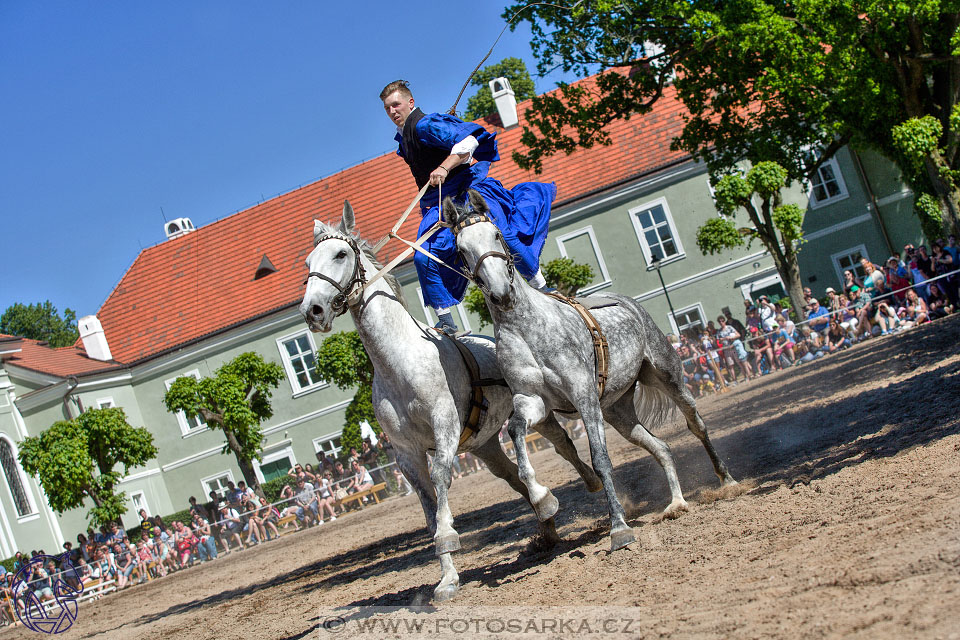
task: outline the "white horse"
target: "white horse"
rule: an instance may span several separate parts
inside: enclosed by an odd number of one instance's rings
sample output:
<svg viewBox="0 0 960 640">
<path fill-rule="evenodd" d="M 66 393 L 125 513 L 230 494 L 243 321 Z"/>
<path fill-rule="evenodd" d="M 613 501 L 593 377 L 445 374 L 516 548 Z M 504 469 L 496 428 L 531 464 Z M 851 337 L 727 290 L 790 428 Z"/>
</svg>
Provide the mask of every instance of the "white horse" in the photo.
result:
<svg viewBox="0 0 960 640">
<path fill-rule="evenodd" d="M 337 228 L 315 221 L 314 246 L 306 261 L 310 274 L 300 311 L 312 331 L 329 332 L 335 318 L 349 308 L 360 337 L 374 367 L 372 402 L 377 420 L 394 444 L 398 465 L 419 496 L 441 563 L 442 577 L 434 592 L 435 600 L 448 600 L 459 588 L 459 578 L 449 553 L 461 548 L 449 507 L 447 492 L 451 482 L 451 468 L 458 451 L 469 451 L 481 459 L 496 476 L 505 480 L 533 506 L 546 542 L 557 542 L 558 538 L 553 517 L 559 505 L 555 497 L 547 491 L 533 501 L 519 478 L 517 468 L 503 452 L 497 435 L 512 410 L 511 394 L 506 386 L 486 386 L 484 392 L 488 405 L 475 435 L 459 446 L 463 425 L 471 409 L 472 389 L 470 372 L 452 339 L 415 320 L 407 311 L 397 279 L 388 275 L 365 287 L 357 300 L 350 304 L 351 295 L 366 283 L 365 275 L 380 269 L 365 242 L 353 235 L 354 211 L 346 201 L 341 222 Z M 590 491 L 599 491 L 602 485 L 590 466 L 581 461 L 571 440 L 555 419 L 547 419 L 538 430 L 553 443 L 557 451 L 575 467 Z M 482 379 L 500 379 L 494 347 L 490 337 L 470 336 L 461 339 L 476 358 Z M 427 452 L 434 451 L 432 470 L 428 471 Z"/>
<path fill-rule="evenodd" d="M 592 312 L 609 345 L 609 362 L 603 393 L 600 398 L 594 339 L 584 320 L 572 306 L 532 289 L 522 278 L 515 278 L 512 260 L 496 226 L 486 214 L 488 207 L 478 192 L 470 191 L 468 205 L 456 206 L 451 199 L 444 200 L 443 221 L 454 230 L 460 257 L 484 295 L 495 325 L 497 359 L 513 393 L 514 411 L 508 426 L 514 442 L 523 443 L 527 430 L 554 412 L 579 412 L 588 435 L 593 466 L 603 483 L 611 514 L 611 547 L 613 551 L 635 541 L 615 489 L 603 429 L 604 418 L 630 441 L 649 450 L 664 469 L 673 499 L 664 514 L 671 515 L 687 509 L 668 445 L 648 432 L 663 422 L 676 404 L 684 415 L 689 429 L 701 440 L 724 487 L 737 484 L 713 448 L 692 396 L 683 383 L 680 358 L 646 311 L 633 298 L 607 294 L 610 304 Z M 535 501 L 546 489 L 538 484 L 525 451 L 519 445 L 517 460 L 521 478 Z"/>
</svg>

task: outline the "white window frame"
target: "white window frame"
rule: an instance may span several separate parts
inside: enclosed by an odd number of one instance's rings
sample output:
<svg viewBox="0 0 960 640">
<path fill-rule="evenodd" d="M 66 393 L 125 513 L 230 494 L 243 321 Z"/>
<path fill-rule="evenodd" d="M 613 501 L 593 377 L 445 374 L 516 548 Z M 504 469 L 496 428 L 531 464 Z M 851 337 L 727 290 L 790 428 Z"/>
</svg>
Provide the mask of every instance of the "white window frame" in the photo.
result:
<svg viewBox="0 0 960 640">
<path fill-rule="evenodd" d="M 426 305 L 423 298 L 422 287 L 416 289 L 419 302 L 424 312 L 427 324 L 431 325 L 435 325 L 438 321 L 433 308 Z M 462 302 L 456 305 L 459 316 L 460 323 L 459 328 L 464 331 L 472 331 L 472 327 L 466 310 Z"/>
<path fill-rule="evenodd" d="M 811 209 L 817 209 L 845 199 L 849 197 L 848 190 L 838 163 L 835 156 L 821 163 L 817 170 L 817 178 L 823 181 L 820 171 L 823 168 L 828 166 L 832 168 L 840 192 L 834 196 L 829 196 L 823 200 L 818 200 L 815 195 L 814 183 L 807 180 L 806 185 L 809 193 L 808 202 Z"/>
<path fill-rule="evenodd" d="M 33 496 L 33 493 L 27 480 L 27 476 L 20 464 L 19 459 L 19 450 L 14 441 L 5 435 L 0 435 L 1 438 L 7 441 L 11 448 L 11 453 L 13 457 L 16 468 L 16 472 L 19 476 L 21 485 L 22 486 L 30 509 L 29 513 L 17 516 L 17 522 L 22 523 L 34 520 L 39 518 L 40 514 Z M 3 477 L 3 483 L 7 490 L 10 501 L 16 514 L 16 501 L 13 495 L 12 490 L 6 478 L 6 474 L 0 468 L 0 473 Z"/>
<path fill-rule="evenodd" d="M 274 462 L 283 458 L 287 458 L 290 462 L 290 468 L 294 468 L 297 462 L 292 446 L 288 444 L 287 446 L 283 448 L 262 456 L 262 460 L 258 461 L 254 458 L 253 465 L 255 474 L 260 483 L 266 482 L 261 470 L 261 465 Z"/>
<path fill-rule="evenodd" d="M 342 451 L 342 447 L 337 446 L 335 451 L 328 452 L 321 447 L 322 443 L 330 441 L 336 438 L 342 438 L 342 429 L 341 431 L 313 439 L 313 444 L 315 453 L 322 451 L 326 454 L 335 457 Z"/>
<path fill-rule="evenodd" d="M 153 513 L 145 496 L 145 491 L 141 490 L 131 492 L 130 497 L 134 512 L 138 514 L 141 507 L 149 515 Z M 135 499 L 136 495 L 140 497 L 142 502 L 142 506 L 138 507 Z"/>
<path fill-rule="evenodd" d="M 117 405 L 112 397 L 97 398 L 95 402 L 98 409 L 111 408 L 117 408 Z"/>
<path fill-rule="evenodd" d="M 678 337 L 680 336 L 680 330 L 675 320 L 675 314 L 679 315 L 693 310 L 697 310 L 700 316 L 702 325 L 705 329 L 707 324 L 708 319 L 704 312 L 703 306 L 699 301 L 693 304 L 682 308 L 675 309 L 675 313 L 671 313 L 668 309 L 667 315 L 673 334 Z"/>
<path fill-rule="evenodd" d="M 190 428 L 186 415 L 182 410 L 175 413 L 183 438 L 190 437 L 210 430 L 200 414 L 196 416 L 200 423 L 197 427 Z M 166 389 L 169 390 L 173 382 L 180 377 L 192 376 L 199 380 L 201 378 L 199 369 L 194 369 L 183 373 L 164 381 Z"/>
<path fill-rule="evenodd" d="M 841 257 L 845 257 L 855 252 L 859 252 L 862 258 L 870 259 L 866 249 L 865 244 L 859 244 L 842 251 L 835 253 L 831 255 L 831 261 L 834 267 L 841 289 L 844 287 L 845 283 L 843 276 L 843 272 L 845 268 L 840 266 L 839 260 Z M 855 276 L 857 276 L 856 271 L 854 271 Z"/>
<path fill-rule="evenodd" d="M 639 220 L 639 214 L 660 205 L 663 209 L 666 220 L 678 253 L 672 256 L 663 258 L 660 262 L 662 266 L 685 258 L 685 252 L 673 217 L 665 196 L 627 210 L 629 217 L 639 243 L 648 269 L 652 268 L 652 253 L 644 235 L 643 228 Z"/>
<path fill-rule="evenodd" d="M 283 343 L 305 335 L 313 351 L 315 360 L 318 358 L 318 351 L 312 334 L 309 330 L 303 329 L 276 339 L 276 343 L 287 378 L 291 388 L 292 396 L 294 398 L 325 388 L 329 386 L 329 382 L 322 380 L 306 387 L 300 387 L 288 353 Z"/>
<path fill-rule="evenodd" d="M 774 284 L 779 284 L 786 290 L 781 277 L 778 273 L 774 273 L 755 280 L 749 281 L 740 285 L 740 289 L 744 300 L 751 299 L 751 291 L 764 288 Z"/>
<path fill-rule="evenodd" d="M 226 476 L 229 482 L 234 482 L 234 477 L 231 469 L 227 469 L 203 478 L 200 481 L 202 488 L 202 494 L 204 502 L 209 499 L 209 493 L 212 489 L 206 484 L 210 481 Z M 223 487 L 224 491 L 227 487 Z"/>
<path fill-rule="evenodd" d="M 587 295 L 608 286 L 612 283 L 607 267 L 592 225 L 589 225 L 580 229 L 566 233 L 557 237 L 556 242 L 561 256 L 565 258 L 569 258 L 564 242 L 579 237 L 583 235 L 587 235 L 589 240 L 600 270 L 601 281 L 584 288 L 578 290 L 578 295 Z"/>
</svg>

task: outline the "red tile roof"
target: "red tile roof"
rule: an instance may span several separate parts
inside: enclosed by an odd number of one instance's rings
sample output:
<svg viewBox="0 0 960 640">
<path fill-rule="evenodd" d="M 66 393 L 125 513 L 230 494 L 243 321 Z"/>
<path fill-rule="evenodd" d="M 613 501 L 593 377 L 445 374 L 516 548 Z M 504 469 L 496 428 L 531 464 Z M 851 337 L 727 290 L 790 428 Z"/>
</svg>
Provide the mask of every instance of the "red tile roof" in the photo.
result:
<svg viewBox="0 0 960 640">
<path fill-rule="evenodd" d="M 44 342 L 31 339 L 22 338 L 21 351 L 3 359 L 5 364 L 13 365 L 26 369 L 59 377 L 100 372 L 124 366 L 115 361 L 100 361 L 90 358 L 83 349 L 75 346 L 56 348 L 50 347 Z"/>
<path fill-rule="evenodd" d="M 305 273 L 304 260 L 311 249 L 312 220 L 316 218 L 327 221 L 339 218 L 344 199 L 349 198 L 358 216 L 357 228 L 372 243 L 389 230 L 417 192 L 405 162 L 391 152 L 247 209 L 185 235 L 143 250 L 100 309 L 98 316 L 115 359 L 125 363 L 140 360 L 270 312 L 300 303 Z M 511 161 L 511 152 L 519 148 L 522 128 L 497 129 L 501 161 L 494 164 L 491 173 L 509 188 L 520 181 L 555 180 L 559 190 L 554 208 L 685 159 L 687 154 L 669 150 L 670 140 L 681 132 L 683 108 L 670 89 L 648 115 L 615 122 L 608 128 L 613 144 L 544 159 L 542 177 L 520 169 Z M 254 281 L 254 275 L 264 254 L 278 271 Z M 406 238 L 414 239 L 419 216 L 411 215 L 401 232 Z M 402 248 L 393 241 L 380 254 L 384 262 Z M 527 104 L 519 105 L 521 115 Z"/>
</svg>

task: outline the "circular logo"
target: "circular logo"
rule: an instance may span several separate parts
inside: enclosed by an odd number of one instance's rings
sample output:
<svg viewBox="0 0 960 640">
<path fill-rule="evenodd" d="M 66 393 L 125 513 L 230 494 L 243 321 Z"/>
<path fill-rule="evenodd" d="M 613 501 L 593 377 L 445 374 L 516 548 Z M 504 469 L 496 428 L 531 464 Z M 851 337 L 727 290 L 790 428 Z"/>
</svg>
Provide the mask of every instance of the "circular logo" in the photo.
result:
<svg viewBox="0 0 960 640">
<path fill-rule="evenodd" d="M 59 634 L 70 628 L 77 617 L 78 606 L 77 599 L 83 592 L 83 585 L 80 575 L 69 559 L 69 551 L 59 556 L 39 555 L 32 558 L 16 572 L 12 588 L 14 593 L 16 614 L 24 626 L 36 632 L 51 634 Z M 49 560 L 66 569 L 55 577 L 46 573 L 44 567 Z M 72 586 L 64 577 L 73 582 Z"/>
</svg>

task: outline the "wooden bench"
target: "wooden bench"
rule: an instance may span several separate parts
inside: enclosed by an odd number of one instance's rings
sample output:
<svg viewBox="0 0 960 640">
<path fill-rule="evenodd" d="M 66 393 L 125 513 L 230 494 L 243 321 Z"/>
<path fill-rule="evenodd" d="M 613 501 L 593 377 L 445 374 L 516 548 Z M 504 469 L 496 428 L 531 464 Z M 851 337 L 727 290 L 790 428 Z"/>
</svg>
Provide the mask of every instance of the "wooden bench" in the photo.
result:
<svg viewBox="0 0 960 640">
<path fill-rule="evenodd" d="M 282 517 L 277 521 L 277 525 L 278 534 L 282 536 L 283 535 L 290 532 L 297 531 L 297 527 L 290 528 L 286 525 L 292 524 L 296 524 L 297 520 L 297 514 L 290 514 Z"/>
<path fill-rule="evenodd" d="M 524 438 L 528 453 L 534 453 L 552 446 L 549 441 L 538 432 L 531 432 Z M 504 451 L 509 457 L 514 458 L 515 454 L 513 442 L 509 440 L 503 444 Z"/>
<path fill-rule="evenodd" d="M 369 489 L 352 494 L 345 497 L 337 502 L 344 511 L 349 504 L 356 502 L 361 509 L 364 505 L 363 498 L 370 496 L 374 498 L 375 502 L 379 504 L 380 500 L 378 493 L 386 491 L 386 483 L 379 483 Z"/>
</svg>

